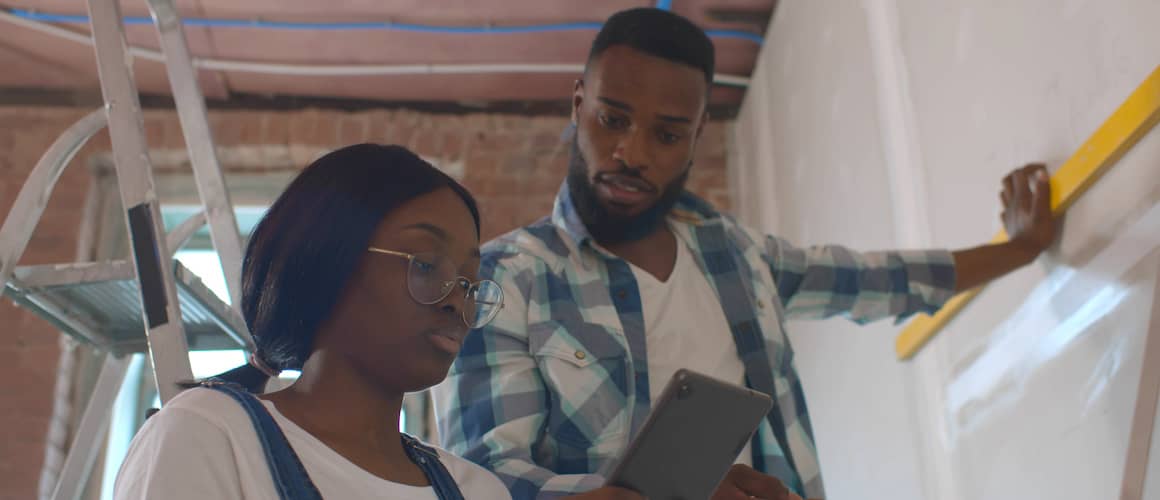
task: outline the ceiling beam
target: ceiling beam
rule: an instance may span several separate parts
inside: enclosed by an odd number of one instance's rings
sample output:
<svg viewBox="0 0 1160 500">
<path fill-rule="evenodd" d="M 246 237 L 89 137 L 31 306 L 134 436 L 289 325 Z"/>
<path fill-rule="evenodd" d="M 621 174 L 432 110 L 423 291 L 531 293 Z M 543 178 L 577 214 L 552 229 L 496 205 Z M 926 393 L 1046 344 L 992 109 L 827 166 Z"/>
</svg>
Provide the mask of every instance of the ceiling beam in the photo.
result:
<svg viewBox="0 0 1160 500">
<path fill-rule="evenodd" d="M 569 116 L 570 111 L 570 99 L 538 101 L 490 101 L 468 102 L 436 101 L 390 101 L 277 95 L 239 94 L 235 93 L 228 99 L 207 99 L 207 108 L 213 109 L 297 110 L 310 108 L 355 111 L 374 109 L 403 109 L 434 114 L 471 114 L 478 113 L 523 115 L 530 116 Z M 96 107 L 104 103 L 98 88 L 60 89 L 0 88 L 0 106 L 45 106 Z M 141 94 L 141 106 L 146 109 L 174 109 L 173 98 L 167 95 Z M 731 119 L 736 117 L 739 106 L 735 104 L 717 104 L 709 106 L 709 114 L 715 119 Z"/>
</svg>

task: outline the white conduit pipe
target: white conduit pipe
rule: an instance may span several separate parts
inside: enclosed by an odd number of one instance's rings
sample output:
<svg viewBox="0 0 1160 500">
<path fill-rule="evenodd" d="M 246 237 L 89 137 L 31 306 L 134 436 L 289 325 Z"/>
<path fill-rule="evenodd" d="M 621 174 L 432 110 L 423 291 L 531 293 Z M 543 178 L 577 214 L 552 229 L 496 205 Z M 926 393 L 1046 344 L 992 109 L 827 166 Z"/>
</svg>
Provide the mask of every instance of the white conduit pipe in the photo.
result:
<svg viewBox="0 0 1160 500">
<path fill-rule="evenodd" d="M 325 65 L 291 64 L 199 58 L 193 58 L 194 67 L 207 70 L 300 76 L 353 76 L 441 74 L 550 73 L 579 74 L 583 72 L 584 64 L 524 64 L 518 63 L 496 64 L 413 64 Z M 89 35 L 72 31 L 54 25 L 22 18 L 0 10 L 0 20 L 77 43 L 92 45 L 92 40 Z M 747 88 L 750 82 L 748 77 L 715 73 L 714 80 L 716 84 Z M 162 52 L 136 47 L 129 47 L 129 52 L 135 57 L 161 63 L 166 62 Z"/>
</svg>

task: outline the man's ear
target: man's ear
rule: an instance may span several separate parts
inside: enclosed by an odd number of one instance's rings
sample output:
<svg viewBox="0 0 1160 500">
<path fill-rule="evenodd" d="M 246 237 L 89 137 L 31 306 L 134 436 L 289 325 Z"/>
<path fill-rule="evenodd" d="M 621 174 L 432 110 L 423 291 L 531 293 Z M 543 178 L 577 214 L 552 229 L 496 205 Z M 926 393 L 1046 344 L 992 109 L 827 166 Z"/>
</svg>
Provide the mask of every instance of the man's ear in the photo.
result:
<svg viewBox="0 0 1160 500">
<path fill-rule="evenodd" d="M 706 110 L 702 115 L 694 134 L 692 155 L 695 157 L 697 148 L 700 144 L 699 142 L 702 136 L 704 129 L 710 118 L 708 111 Z M 691 159 L 687 168 L 691 168 L 693 161 Z"/>
<path fill-rule="evenodd" d="M 584 83 L 583 79 L 577 79 L 574 85 L 574 92 L 572 98 L 571 121 L 574 126 L 578 124 L 579 116 L 579 109 L 583 101 L 584 87 Z"/>
</svg>

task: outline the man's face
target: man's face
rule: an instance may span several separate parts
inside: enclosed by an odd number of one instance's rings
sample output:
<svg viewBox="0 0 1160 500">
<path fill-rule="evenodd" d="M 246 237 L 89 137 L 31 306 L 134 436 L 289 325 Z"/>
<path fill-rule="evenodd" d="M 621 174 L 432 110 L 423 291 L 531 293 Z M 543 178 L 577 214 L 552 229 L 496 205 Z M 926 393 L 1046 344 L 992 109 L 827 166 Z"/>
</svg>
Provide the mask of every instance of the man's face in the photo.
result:
<svg viewBox="0 0 1160 500">
<path fill-rule="evenodd" d="M 696 68 L 651 56 L 626 46 L 613 46 L 590 64 L 585 80 L 577 83 L 573 98 L 573 121 L 576 126 L 568 177 L 569 187 L 577 209 L 588 230 L 598 242 L 608 243 L 636 240 L 651 233 L 662 221 L 682 191 L 704 121 L 707 90 L 703 74 Z"/>
</svg>

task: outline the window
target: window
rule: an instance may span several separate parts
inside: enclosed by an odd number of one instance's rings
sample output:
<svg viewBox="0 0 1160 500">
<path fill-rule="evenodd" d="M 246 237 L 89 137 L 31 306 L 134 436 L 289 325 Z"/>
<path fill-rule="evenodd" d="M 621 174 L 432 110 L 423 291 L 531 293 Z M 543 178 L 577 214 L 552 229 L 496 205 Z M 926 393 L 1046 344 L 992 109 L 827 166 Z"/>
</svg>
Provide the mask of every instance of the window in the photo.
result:
<svg viewBox="0 0 1160 500">
<path fill-rule="evenodd" d="M 213 249 L 182 249 L 175 253 L 175 258 L 183 265 L 199 277 L 206 286 L 220 299 L 227 304 L 231 303 L 218 255 Z"/>
</svg>

